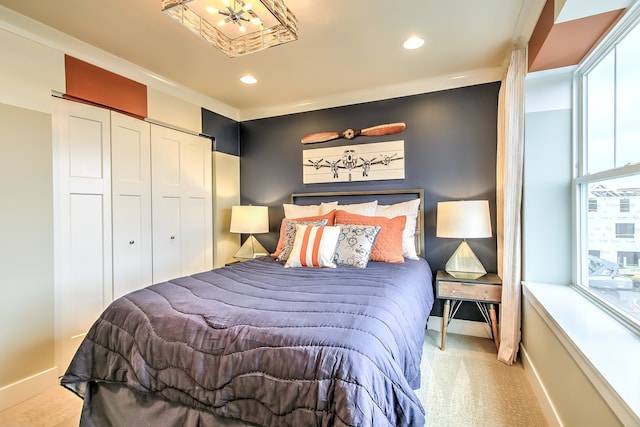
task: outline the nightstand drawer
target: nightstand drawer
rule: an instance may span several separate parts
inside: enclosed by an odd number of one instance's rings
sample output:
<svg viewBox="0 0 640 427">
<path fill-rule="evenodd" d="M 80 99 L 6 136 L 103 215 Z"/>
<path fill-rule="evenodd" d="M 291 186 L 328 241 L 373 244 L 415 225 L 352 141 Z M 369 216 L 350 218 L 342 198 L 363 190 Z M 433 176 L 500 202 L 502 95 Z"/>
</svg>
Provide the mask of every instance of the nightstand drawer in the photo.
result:
<svg viewBox="0 0 640 427">
<path fill-rule="evenodd" d="M 483 284 L 456 282 L 441 280 L 437 280 L 437 294 L 438 298 L 465 300 L 469 300 L 500 303 L 501 299 L 501 285 Z"/>
</svg>

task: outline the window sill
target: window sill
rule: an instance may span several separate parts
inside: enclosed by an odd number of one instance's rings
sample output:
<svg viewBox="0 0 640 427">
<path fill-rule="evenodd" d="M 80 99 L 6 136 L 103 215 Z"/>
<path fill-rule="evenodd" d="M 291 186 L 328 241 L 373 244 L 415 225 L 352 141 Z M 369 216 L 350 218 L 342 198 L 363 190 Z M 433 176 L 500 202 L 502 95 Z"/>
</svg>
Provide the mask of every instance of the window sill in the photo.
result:
<svg viewBox="0 0 640 427">
<path fill-rule="evenodd" d="M 568 286 L 523 282 L 524 294 L 531 305 L 541 316 L 585 374 L 599 391 L 606 402 L 625 425 L 640 425 L 640 369 L 638 369 L 638 355 L 640 355 L 640 338 L 577 292 Z"/>
</svg>

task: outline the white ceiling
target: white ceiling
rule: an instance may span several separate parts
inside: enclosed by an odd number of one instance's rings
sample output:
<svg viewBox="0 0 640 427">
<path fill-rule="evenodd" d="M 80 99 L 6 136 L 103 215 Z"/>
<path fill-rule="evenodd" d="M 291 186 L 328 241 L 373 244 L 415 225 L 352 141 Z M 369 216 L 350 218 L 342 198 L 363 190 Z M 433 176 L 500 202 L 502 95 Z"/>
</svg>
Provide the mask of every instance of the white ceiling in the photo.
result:
<svg viewBox="0 0 640 427">
<path fill-rule="evenodd" d="M 240 117 L 260 116 L 258 112 L 276 108 L 293 112 L 302 105 L 316 103 L 320 100 L 339 99 L 341 104 L 416 93 L 425 88 L 434 80 L 449 80 L 443 86 L 455 87 L 474 82 L 474 76 L 500 76 L 508 53 L 515 42 L 528 40 L 545 0 L 410 0 L 398 1 L 362 0 L 287 0 L 287 5 L 298 18 L 299 40 L 238 58 L 229 58 L 161 12 L 161 0 L 0 0 L 1 5 L 137 65 L 170 81 L 194 90 L 237 110 Z M 412 35 L 419 35 L 427 41 L 421 49 L 409 51 L 402 48 L 403 40 Z M 249 73 L 259 79 L 256 85 L 243 85 L 238 78 Z"/>
</svg>

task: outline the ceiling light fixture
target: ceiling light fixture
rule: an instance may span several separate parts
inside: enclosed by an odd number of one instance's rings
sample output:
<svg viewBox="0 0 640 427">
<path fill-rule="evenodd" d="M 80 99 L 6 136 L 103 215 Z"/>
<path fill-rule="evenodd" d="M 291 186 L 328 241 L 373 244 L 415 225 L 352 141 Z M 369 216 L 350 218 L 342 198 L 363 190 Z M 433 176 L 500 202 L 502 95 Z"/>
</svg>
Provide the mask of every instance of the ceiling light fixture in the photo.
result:
<svg viewBox="0 0 640 427">
<path fill-rule="evenodd" d="M 240 80 L 242 83 L 249 84 L 253 84 L 257 83 L 257 79 L 255 77 L 248 75 L 241 77 Z"/>
<path fill-rule="evenodd" d="M 292 41 L 297 40 L 297 20 L 295 16 L 287 7 L 284 0 L 261 0 L 255 4 L 242 0 L 174 0 L 162 0 L 162 11 L 207 41 L 230 57 L 235 57 L 255 52 Z M 203 17 L 209 14 L 218 15 L 216 25 L 212 24 Z"/>
<path fill-rule="evenodd" d="M 403 43 L 403 47 L 410 50 L 419 48 L 420 47 L 424 44 L 424 40 L 422 38 L 415 36 L 416 37 L 411 37 L 408 39 Z"/>
</svg>

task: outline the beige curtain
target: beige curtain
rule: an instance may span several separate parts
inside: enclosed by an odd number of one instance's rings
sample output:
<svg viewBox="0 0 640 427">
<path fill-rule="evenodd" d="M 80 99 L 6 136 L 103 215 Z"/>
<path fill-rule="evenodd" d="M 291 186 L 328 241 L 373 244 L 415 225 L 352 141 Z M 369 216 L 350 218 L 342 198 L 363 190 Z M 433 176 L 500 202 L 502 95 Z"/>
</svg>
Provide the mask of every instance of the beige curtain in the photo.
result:
<svg viewBox="0 0 640 427">
<path fill-rule="evenodd" d="M 509 365 L 515 361 L 518 353 L 521 330 L 521 215 L 524 141 L 524 82 L 527 66 L 527 48 L 514 50 L 511 55 L 510 62 L 501 86 L 498 103 L 497 180 L 496 204 L 497 208 L 497 249 L 498 273 L 503 282 L 500 325 L 500 345 L 498 353 L 498 360 Z"/>
</svg>

